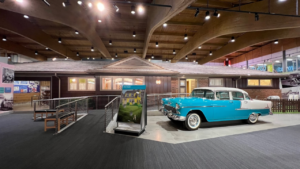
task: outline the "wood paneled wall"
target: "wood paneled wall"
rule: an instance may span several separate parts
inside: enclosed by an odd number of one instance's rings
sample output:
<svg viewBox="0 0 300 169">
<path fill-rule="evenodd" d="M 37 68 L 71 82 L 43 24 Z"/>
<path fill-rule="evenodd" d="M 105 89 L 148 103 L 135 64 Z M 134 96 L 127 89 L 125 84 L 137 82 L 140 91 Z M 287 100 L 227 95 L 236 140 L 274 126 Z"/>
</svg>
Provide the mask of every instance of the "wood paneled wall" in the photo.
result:
<svg viewBox="0 0 300 169">
<path fill-rule="evenodd" d="M 171 91 L 171 77 L 155 76 L 146 76 L 145 79 L 145 84 L 147 87 L 147 92 L 148 94 L 155 93 L 170 93 Z M 161 82 L 161 84 L 156 84 L 156 80 L 160 80 Z"/>
<path fill-rule="evenodd" d="M 35 95 L 38 96 L 41 94 L 39 93 L 14 93 L 14 99 L 13 97 L 14 103 L 22 103 L 29 102 L 31 101 L 31 97 Z"/>
<path fill-rule="evenodd" d="M 51 94 L 52 98 L 58 98 L 59 96 L 59 79 L 57 77 L 53 76 L 52 78 L 50 90 L 51 90 Z"/>
</svg>

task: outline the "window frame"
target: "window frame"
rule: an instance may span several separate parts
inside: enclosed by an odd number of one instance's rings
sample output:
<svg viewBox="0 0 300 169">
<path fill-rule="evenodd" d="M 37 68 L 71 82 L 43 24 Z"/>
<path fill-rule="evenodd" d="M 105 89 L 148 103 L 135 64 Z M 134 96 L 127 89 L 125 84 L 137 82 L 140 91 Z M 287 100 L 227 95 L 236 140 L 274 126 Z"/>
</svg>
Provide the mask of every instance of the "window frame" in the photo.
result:
<svg viewBox="0 0 300 169">
<path fill-rule="evenodd" d="M 143 79 L 143 84 L 141 85 L 145 85 L 145 76 L 100 76 L 100 91 L 122 91 L 122 89 L 114 89 L 113 86 L 114 82 L 113 79 L 116 78 L 122 78 L 122 87 L 124 84 L 124 78 L 129 78 L 133 79 L 133 85 L 135 85 L 135 81 L 138 77 L 139 78 Z M 105 78 L 110 78 L 112 83 L 111 84 L 111 89 L 105 90 L 107 89 L 102 89 L 102 79 Z"/>
<path fill-rule="evenodd" d="M 245 99 L 245 93 L 240 91 L 231 91 L 231 96 L 232 98 L 230 99 L 234 100 L 233 97 L 233 92 L 237 92 L 242 93 L 243 97 L 243 100 L 235 100 L 238 101 L 244 101 Z"/>
<path fill-rule="evenodd" d="M 94 77 L 68 77 L 68 91 L 72 92 L 74 91 L 74 92 L 89 91 L 96 91 L 96 78 Z M 79 79 L 86 79 L 86 90 L 79 90 Z M 88 79 L 94 79 L 95 83 L 94 85 L 94 89 L 92 90 L 88 90 Z M 70 79 L 76 79 L 77 83 L 76 81 L 76 90 L 71 90 L 70 89 Z"/>
<path fill-rule="evenodd" d="M 273 87 L 273 79 L 247 79 L 247 87 Z M 261 81 L 262 80 L 270 80 L 271 81 L 271 85 L 265 86 L 261 86 L 260 80 Z M 248 80 L 258 80 L 258 86 L 253 85 L 249 85 L 248 82 Z"/>
<path fill-rule="evenodd" d="M 224 87 L 224 78 L 209 78 L 209 87 Z M 222 80 L 222 85 L 211 85 L 210 82 L 212 80 L 218 80 L 216 79 Z"/>
<path fill-rule="evenodd" d="M 229 99 L 227 100 L 232 100 L 232 96 L 230 91 L 226 90 L 217 90 L 219 91 L 215 91 L 215 100 L 220 100 L 222 99 L 218 99 L 217 94 L 217 92 L 228 92 Z"/>
</svg>

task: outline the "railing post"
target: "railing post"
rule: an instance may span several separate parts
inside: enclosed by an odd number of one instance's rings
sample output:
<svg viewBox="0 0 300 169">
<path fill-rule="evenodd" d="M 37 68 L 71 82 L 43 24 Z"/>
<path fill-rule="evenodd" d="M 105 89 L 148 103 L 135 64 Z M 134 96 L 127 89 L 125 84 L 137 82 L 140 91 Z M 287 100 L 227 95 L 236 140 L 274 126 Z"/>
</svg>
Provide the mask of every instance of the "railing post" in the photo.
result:
<svg viewBox="0 0 300 169">
<path fill-rule="evenodd" d="M 68 104 L 68 112 L 71 112 L 70 108 L 70 104 Z M 68 99 L 68 103 L 70 103 L 70 99 Z"/>
<path fill-rule="evenodd" d="M 105 110 L 104 121 L 104 132 L 106 132 L 106 121 L 107 117 L 106 116 L 107 112 L 107 108 L 105 106 Z"/>
<path fill-rule="evenodd" d="M 75 102 L 75 122 L 77 122 L 77 102 Z"/>
<path fill-rule="evenodd" d="M 113 116 L 114 106 L 114 100 L 112 103 L 112 115 L 111 122 L 113 120 Z"/>
<path fill-rule="evenodd" d="M 87 110 L 86 111 L 88 115 L 88 98 L 86 98 L 86 104 Z"/>
<path fill-rule="evenodd" d="M 57 134 L 58 131 L 58 126 L 59 128 L 58 124 L 59 126 L 58 121 L 58 114 L 59 110 L 57 108 L 56 111 L 56 125 L 55 123 L 56 127 L 56 129 L 55 129 Z"/>
<path fill-rule="evenodd" d="M 159 111 L 159 95 L 157 95 L 157 105 Z"/>
<path fill-rule="evenodd" d="M 98 96 L 96 96 L 96 109 L 98 109 Z"/>
<path fill-rule="evenodd" d="M 36 110 L 36 102 L 34 102 L 34 113 Z"/>
</svg>

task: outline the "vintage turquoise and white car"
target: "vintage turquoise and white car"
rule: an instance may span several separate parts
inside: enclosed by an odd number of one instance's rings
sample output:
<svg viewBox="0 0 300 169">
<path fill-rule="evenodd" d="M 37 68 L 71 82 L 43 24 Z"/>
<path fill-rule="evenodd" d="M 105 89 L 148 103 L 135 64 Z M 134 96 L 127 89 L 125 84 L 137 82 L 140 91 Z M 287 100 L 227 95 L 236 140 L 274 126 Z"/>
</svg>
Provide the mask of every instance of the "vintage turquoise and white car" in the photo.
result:
<svg viewBox="0 0 300 169">
<path fill-rule="evenodd" d="M 214 122 L 221 121 L 240 120 L 244 120 L 251 124 L 257 123 L 259 115 L 260 116 L 272 115 L 272 101 L 266 101 L 251 99 L 246 91 L 239 89 L 235 88 L 217 87 L 201 87 L 194 89 L 189 97 L 165 98 L 161 100 L 163 106 L 161 110 L 167 117 L 173 121 L 183 121 L 185 127 L 189 130 L 197 130 L 200 126 L 201 122 Z"/>
</svg>

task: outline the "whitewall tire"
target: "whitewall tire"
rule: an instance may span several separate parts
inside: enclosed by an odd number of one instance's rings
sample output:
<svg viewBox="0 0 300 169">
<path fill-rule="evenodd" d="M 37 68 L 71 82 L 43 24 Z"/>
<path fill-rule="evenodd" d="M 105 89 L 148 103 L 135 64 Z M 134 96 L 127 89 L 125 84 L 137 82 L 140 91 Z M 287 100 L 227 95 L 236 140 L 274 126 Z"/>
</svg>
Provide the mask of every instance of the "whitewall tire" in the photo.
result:
<svg viewBox="0 0 300 169">
<path fill-rule="evenodd" d="M 255 124 L 258 120 L 259 116 L 257 113 L 254 113 L 250 114 L 250 115 L 248 119 L 247 118 L 247 123 L 251 124 Z"/>
<path fill-rule="evenodd" d="M 187 115 L 186 118 L 185 123 L 184 121 L 184 126 L 189 130 L 197 130 L 199 127 L 201 123 L 201 117 L 196 113 L 191 113 Z"/>
</svg>

